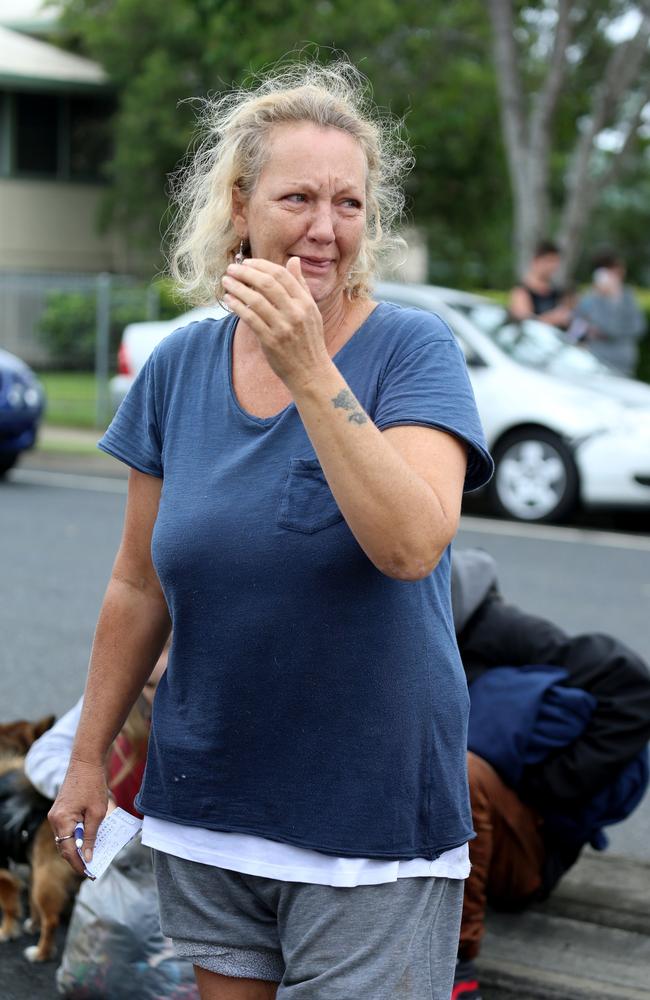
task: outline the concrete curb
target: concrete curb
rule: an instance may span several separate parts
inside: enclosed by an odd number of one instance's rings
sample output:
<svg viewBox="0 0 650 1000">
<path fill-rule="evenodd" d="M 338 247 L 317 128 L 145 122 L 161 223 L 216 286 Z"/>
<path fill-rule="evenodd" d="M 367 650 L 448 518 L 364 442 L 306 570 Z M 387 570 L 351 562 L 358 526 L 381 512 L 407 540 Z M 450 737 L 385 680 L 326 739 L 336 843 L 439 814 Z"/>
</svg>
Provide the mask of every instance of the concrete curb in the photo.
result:
<svg viewBox="0 0 650 1000">
<path fill-rule="evenodd" d="M 45 424 L 40 429 L 36 447 L 20 456 L 18 469 L 38 471 L 53 471 L 67 473 L 115 478 L 128 478 L 128 469 L 121 463 L 97 449 L 97 442 L 101 436 L 101 430 L 52 426 Z"/>
<path fill-rule="evenodd" d="M 579 863 L 570 871 L 549 900 L 522 913 L 491 913 L 478 964 L 485 1000 L 645 1000 L 650 996 L 650 865 L 587 851 Z"/>
<path fill-rule="evenodd" d="M 74 452 L 90 454 L 96 452 L 96 445 L 102 433 L 101 429 L 87 428 L 65 427 L 54 425 L 43 424 L 39 430 L 36 447 L 36 452 Z"/>
</svg>

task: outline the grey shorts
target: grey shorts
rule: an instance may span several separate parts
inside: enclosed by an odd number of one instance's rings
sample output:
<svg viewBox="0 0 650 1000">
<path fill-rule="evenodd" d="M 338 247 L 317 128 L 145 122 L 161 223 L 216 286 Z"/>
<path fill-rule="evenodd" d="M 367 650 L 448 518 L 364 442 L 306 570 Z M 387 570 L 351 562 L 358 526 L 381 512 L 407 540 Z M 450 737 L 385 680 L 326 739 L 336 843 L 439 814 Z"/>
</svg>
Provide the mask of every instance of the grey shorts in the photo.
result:
<svg viewBox="0 0 650 1000">
<path fill-rule="evenodd" d="M 279 983 L 276 1000 L 450 1000 L 458 944 L 464 881 L 425 877 L 405 878 L 386 884 L 345 888 L 284 881 L 243 874 L 182 859 L 159 851 L 153 851 L 163 933 L 172 939 L 177 953 L 199 967 L 231 977 L 258 979 Z"/>
</svg>

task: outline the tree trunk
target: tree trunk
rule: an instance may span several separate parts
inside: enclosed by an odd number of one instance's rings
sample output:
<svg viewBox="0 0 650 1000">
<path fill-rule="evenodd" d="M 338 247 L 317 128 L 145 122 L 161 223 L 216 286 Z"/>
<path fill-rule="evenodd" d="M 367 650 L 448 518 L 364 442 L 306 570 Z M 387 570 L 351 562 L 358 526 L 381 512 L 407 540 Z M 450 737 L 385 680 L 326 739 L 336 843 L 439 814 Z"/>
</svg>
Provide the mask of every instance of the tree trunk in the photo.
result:
<svg viewBox="0 0 650 1000">
<path fill-rule="evenodd" d="M 642 113 L 649 96 L 645 89 L 636 103 L 636 110 L 626 123 L 621 123 L 618 128 L 624 128 L 624 141 L 609 170 L 599 176 L 594 174 L 595 141 L 599 132 L 609 124 L 625 94 L 636 80 L 643 61 L 647 56 L 650 33 L 650 14 L 644 14 L 636 35 L 612 51 L 601 86 L 594 96 L 589 123 L 577 141 L 567 182 L 567 192 L 560 222 L 559 239 L 562 250 L 561 278 L 564 284 L 572 281 L 579 260 L 584 235 L 591 212 L 601 192 L 623 166 L 625 158 L 636 138 L 637 130 L 642 121 Z"/>
<path fill-rule="evenodd" d="M 549 172 L 552 124 L 567 66 L 566 54 L 571 34 L 571 0 L 558 0 L 554 40 L 546 77 L 538 93 L 532 97 L 532 111 L 528 110 L 519 68 L 512 0 L 487 0 L 492 27 L 494 57 L 500 101 L 501 122 L 513 195 L 513 253 L 517 271 L 521 274 L 528 265 L 538 239 L 550 235 Z M 647 55 L 650 38 L 650 15 L 648 0 L 643 0 L 641 7 L 643 14 L 636 35 L 612 49 L 600 87 L 595 91 L 588 121 L 577 139 L 567 182 L 558 239 L 562 252 L 562 277 L 565 282 L 572 280 L 591 211 L 613 171 L 594 176 L 595 141 L 600 131 L 614 123 L 620 106 L 636 85 L 640 69 Z M 647 95 L 638 105 L 636 114 L 628 117 L 623 147 L 614 162 L 621 161 L 634 141 Z"/>
<path fill-rule="evenodd" d="M 522 274 L 527 267 L 539 239 L 548 234 L 549 210 L 549 164 L 551 123 L 563 80 L 566 62 L 565 56 L 570 36 L 570 0 L 559 0 L 557 25 L 549 69 L 543 85 L 536 97 L 532 117 L 527 114 L 523 86 L 518 67 L 512 0 L 488 0 L 491 20 L 494 56 L 500 100 L 502 129 L 513 193 L 514 209 L 513 232 L 513 253 L 517 273 Z"/>
<path fill-rule="evenodd" d="M 522 90 L 513 38 L 514 25 L 511 4 L 502 0 L 489 0 L 489 8 L 493 29 L 492 35 L 494 56 L 500 100 L 501 114 L 500 118 L 510 177 L 514 203 L 513 238 L 515 258 L 518 267 L 528 245 L 532 221 L 529 215 L 530 202 L 527 175 L 525 121 Z"/>
</svg>

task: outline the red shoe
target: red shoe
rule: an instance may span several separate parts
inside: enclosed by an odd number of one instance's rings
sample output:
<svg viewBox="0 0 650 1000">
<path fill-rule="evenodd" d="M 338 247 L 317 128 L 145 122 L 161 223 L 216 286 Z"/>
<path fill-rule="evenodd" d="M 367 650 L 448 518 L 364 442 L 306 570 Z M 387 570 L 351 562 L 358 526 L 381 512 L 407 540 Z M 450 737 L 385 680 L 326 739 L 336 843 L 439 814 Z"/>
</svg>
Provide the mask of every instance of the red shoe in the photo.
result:
<svg viewBox="0 0 650 1000">
<path fill-rule="evenodd" d="M 482 1000 L 477 974 L 476 967 L 471 960 L 464 960 L 457 960 L 453 987 L 451 996 L 451 1000 Z"/>
</svg>

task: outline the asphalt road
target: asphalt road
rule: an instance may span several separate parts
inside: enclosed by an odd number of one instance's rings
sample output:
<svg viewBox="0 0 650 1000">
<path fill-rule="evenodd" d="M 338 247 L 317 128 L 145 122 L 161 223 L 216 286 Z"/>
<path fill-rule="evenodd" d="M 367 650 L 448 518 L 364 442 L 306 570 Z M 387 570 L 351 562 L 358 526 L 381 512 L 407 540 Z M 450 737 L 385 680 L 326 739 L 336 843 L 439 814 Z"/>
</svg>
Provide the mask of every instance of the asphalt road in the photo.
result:
<svg viewBox="0 0 650 1000">
<path fill-rule="evenodd" d="M 94 475 L 86 476 L 82 465 L 75 471 L 20 468 L 0 485 L 0 532 L 3 557 L 0 599 L 0 721 L 63 712 L 78 698 L 83 684 L 93 630 L 120 535 L 126 488 L 125 479 L 109 465 L 93 466 Z M 456 545 L 482 547 L 498 560 L 503 593 L 526 609 L 551 618 L 571 633 L 589 630 L 609 631 L 623 639 L 650 663 L 650 535 L 628 534 L 592 529 L 525 526 L 473 516 L 465 518 Z M 2 965 L 7 974 L 0 995 L 7 1000 L 54 998 L 53 966 L 25 971 L 20 951 L 29 940 L 25 938 L 18 944 L 2 946 Z M 632 817 L 611 832 L 611 847 L 618 853 L 650 861 L 650 843 L 646 834 L 650 821 L 650 795 Z"/>
</svg>

